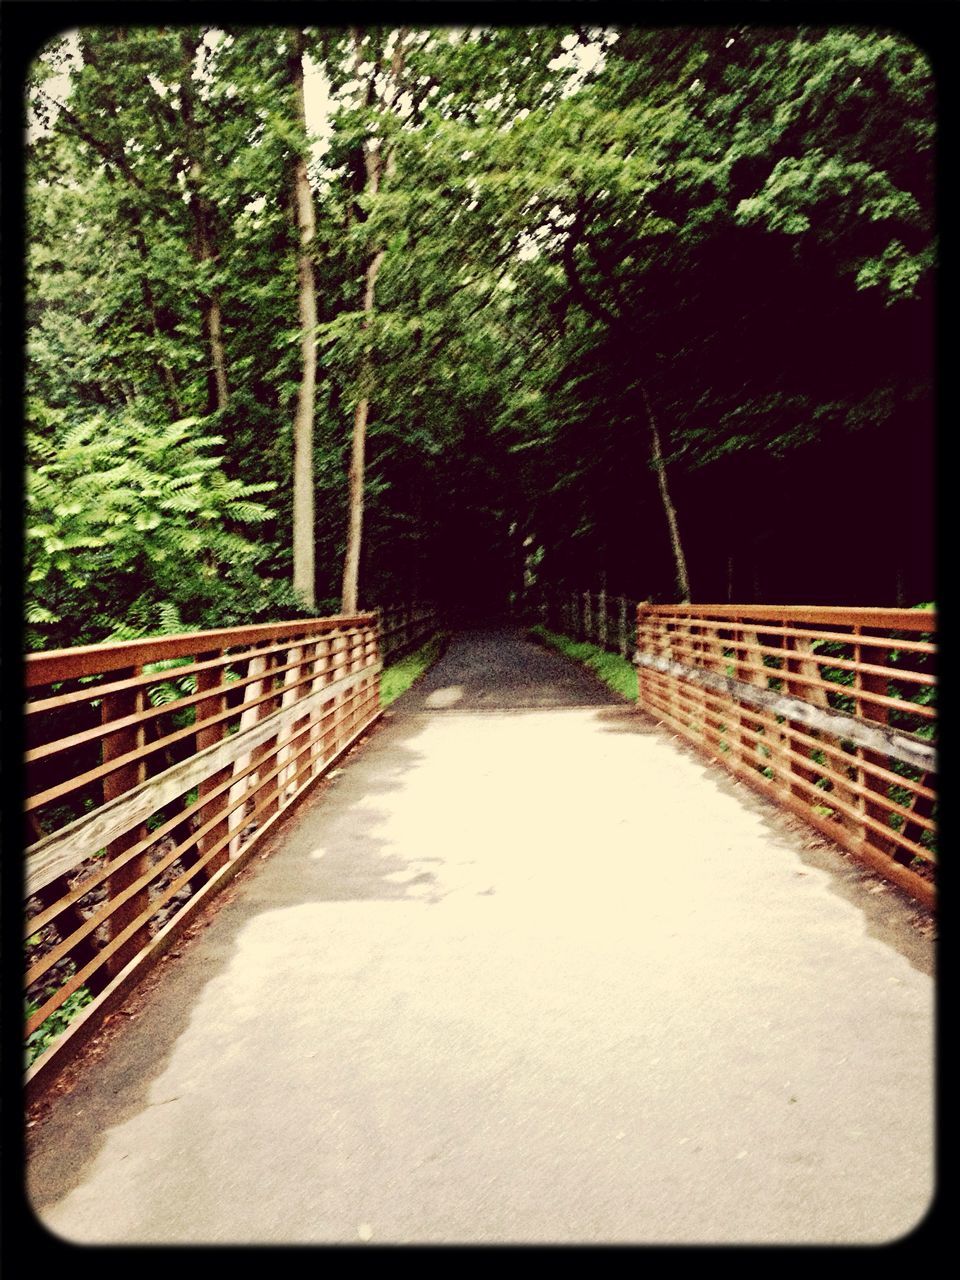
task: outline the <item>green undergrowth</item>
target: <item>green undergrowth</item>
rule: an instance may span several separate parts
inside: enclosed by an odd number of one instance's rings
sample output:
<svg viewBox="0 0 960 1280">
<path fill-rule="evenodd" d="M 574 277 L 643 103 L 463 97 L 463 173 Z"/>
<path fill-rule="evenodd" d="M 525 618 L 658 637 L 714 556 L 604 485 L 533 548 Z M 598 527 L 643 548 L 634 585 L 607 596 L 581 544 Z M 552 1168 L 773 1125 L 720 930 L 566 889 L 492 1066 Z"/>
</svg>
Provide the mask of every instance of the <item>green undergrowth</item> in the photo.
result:
<svg viewBox="0 0 960 1280">
<path fill-rule="evenodd" d="M 30 1067 L 67 1028 L 72 1020 L 93 998 L 91 993 L 87 987 L 82 986 L 67 998 L 63 1004 L 46 1018 L 26 1040 L 26 1066 Z M 40 1005 L 38 1003 L 27 1001 L 25 1007 L 26 1017 L 32 1015 Z M 55 987 L 51 986 L 44 991 L 44 998 L 51 996 L 55 993 Z"/>
<path fill-rule="evenodd" d="M 447 633 L 436 633 L 433 638 L 420 648 L 405 655 L 396 662 L 386 666 L 381 673 L 380 688 L 380 702 L 382 708 L 386 708 L 410 688 L 439 658 L 448 639 Z"/>
<path fill-rule="evenodd" d="M 531 628 L 529 633 L 531 637 L 553 648 L 587 669 L 617 694 L 631 701 L 635 701 L 637 697 L 637 677 L 635 669 L 630 662 L 617 654 L 611 653 L 591 643 L 576 641 L 538 625 Z"/>
</svg>

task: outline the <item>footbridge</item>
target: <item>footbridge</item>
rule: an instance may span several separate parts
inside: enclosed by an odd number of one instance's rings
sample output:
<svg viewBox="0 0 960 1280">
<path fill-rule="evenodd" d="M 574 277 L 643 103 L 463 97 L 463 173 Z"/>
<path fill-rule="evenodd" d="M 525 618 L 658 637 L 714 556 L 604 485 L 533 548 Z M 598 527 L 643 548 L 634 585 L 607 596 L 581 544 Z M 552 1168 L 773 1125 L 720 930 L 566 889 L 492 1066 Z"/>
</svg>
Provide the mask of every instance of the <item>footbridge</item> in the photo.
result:
<svg viewBox="0 0 960 1280">
<path fill-rule="evenodd" d="M 545 600 L 520 624 L 444 632 L 429 606 L 33 655 L 27 662 L 26 1034 L 28 1046 L 25 1197 L 42 1227 L 65 1241 L 87 1244 L 876 1244 L 901 1239 L 922 1222 L 934 1197 L 934 901 L 936 773 L 933 739 L 935 617 L 915 611 L 652 606 L 585 593 Z M 385 710 L 379 694 L 383 664 L 439 635 L 443 654 L 416 685 Z M 637 697 L 619 695 L 554 646 L 563 639 L 632 665 Z"/>
</svg>

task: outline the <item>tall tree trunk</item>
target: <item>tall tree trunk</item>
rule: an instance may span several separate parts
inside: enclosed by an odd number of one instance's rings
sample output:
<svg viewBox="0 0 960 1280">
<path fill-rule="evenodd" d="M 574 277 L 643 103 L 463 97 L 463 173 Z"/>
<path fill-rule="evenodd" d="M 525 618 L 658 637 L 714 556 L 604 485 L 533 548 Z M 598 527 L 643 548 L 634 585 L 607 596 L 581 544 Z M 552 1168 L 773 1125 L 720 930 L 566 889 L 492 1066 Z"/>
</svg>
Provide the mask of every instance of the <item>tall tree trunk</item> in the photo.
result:
<svg viewBox="0 0 960 1280">
<path fill-rule="evenodd" d="M 156 343 L 160 336 L 160 327 L 155 299 L 146 269 L 149 261 L 149 253 L 142 230 L 140 213 L 133 205 L 131 196 L 131 203 L 128 207 L 128 217 L 133 233 L 134 240 L 143 268 L 139 276 L 140 289 L 148 321 L 149 332 Z M 183 418 L 183 409 L 173 372 L 163 359 L 156 356 L 156 370 L 167 400 L 176 417 Z"/>
<path fill-rule="evenodd" d="M 197 129 L 195 119 L 195 98 L 192 79 L 195 58 L 200 42 L 199 37 L 184 32 L 180 38 L 183 58 L 180 92 L 181 113 L 185 130 L 188 171 L 187 180 L 190 213 L 194 224 L 193 249 L 195 259 L 199 265 L 215 262 L 217 255 L 213 231 L 214 209 L 204 190 L 202 131 Z M 221 303 L 216 285 L 200 291 L 198 300 L 201 313 L 204 339 L 209 353 L 208 388 L 208 407 L 211 412 L 225 410 L 229 403 L 226 354 L 223 333 Z"/>
<path fill-rule="evenodd" d="M 674 559 L 676 584 L 680 601 L 686 603 L 690 601 L 690 590 L 685 557 L 680 539 L 675 509 L 668 490 L 665 464 L 663 459 L 659 432 L 645 385 L 640 387 L 651 434 L 651 459 L 656 473 L 662 503 L 668 525 L 671 547 Z"/>
<path fill-rule="evenodd" d="M 213 379 L 213 395 L 209 397 L 216 410 L 221 411 L 227 409 L 229 402 L 226 350 L 223 336 L 222 313 L 219 292 L 214 285 L 208 293 L 202 293 L 200 298 L 204 332 L 210 356 Z M 202 263 L 214 261 L 216 254 L 211 241 L 209 226 L 209 207 L 206 201 L 199 201 L 196 207 L 199 247 L 198 260 Z M 194 168 L 199 186 L 201 175 L 200 166 L 195 164 Z"/>
<path fill-rule="evenodd" d="M 360 395 L 355 409 L 348 483 L 348 525 L 342 584 L 342 612 L 349 615 L 357 612 L 358 604 L 359 571 L 364 501 L 365 444 L 370 398 L 373 388 L 373 371 L 372 352 L 368 343 L 363 353 L 360 380 Z M 376 279 L 385 256 L 385 250 L 378 250 L 368 264 L 365 276 L 364 311 L 363 328 L 367 331 L 374 311 Z"/>
<path fill-rule="evenodd" d="M 291 38 L 289 68 L 294 94 L 296 115 L 304 147 L 296 154 L 294 168 L 294 192 L 296 219 L 300 243 L 298 262 L 301 378 L 298 390 L 293 433 L 293 586 L 312 609 L 315 605 L 315 562 L 313 443 L 317 360 L 316 349 L 317 306 L 311 246 L 315 235 L 315 218 L 313 197 L 308 178 L 306 152 L 307 128 L 305 111 L 303 63 L 304 42 L 302 30 L 297 30 Z"/>
<path fill-rule="evenodd" d="M 358 402 L 355 409 L 348 483 L 348 524 L 341 593 L 341 611 L 347 615 L 358 611 L 359 577 L 364 501 L 365 443 L 370 401 L 374 386 L 372 349 L 368 339 L 362 356 Z M 382 175 L 391 175 L 394 159 L 392 151 L 384 155 L 379 143 L 364 143 L 365 194 L 373 198 L 379 193 Z M 385 254 L 384 248 L 371 248 L 365 272 L 362 329 L 368 332 L 375 306 L 375 285 Z M 389 109 L 397 94 L 403 61 L 406 28 L 398 33 L 391 62 L 391 80 L 384 92 L 384 106 Z M 364 56 L 359 31 L 353 30 L 356 63 L 358 70 Z M 373 76 L 367 80 L 366 103 L 373 101 Z"/>
</svg>

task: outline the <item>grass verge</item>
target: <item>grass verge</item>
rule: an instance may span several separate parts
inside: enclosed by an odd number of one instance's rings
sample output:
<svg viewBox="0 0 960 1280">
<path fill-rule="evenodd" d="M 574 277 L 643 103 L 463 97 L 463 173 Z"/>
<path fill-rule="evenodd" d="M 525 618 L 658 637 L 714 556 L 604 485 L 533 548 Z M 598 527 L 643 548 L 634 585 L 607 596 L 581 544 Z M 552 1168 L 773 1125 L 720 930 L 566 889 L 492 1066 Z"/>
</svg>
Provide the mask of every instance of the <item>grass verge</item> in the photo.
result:
<svg viewBox="0 0 960 1280">
<path fill-rule="evenodd" d="M 624 698 L 635 702 L 637 697 L 637 673 L 632 664 L 617 654 L 613 654 L 591 643 L 576 641 L 538 625 L 530 629 L 530 636 L 551 647 L 589 670 L 611 689 Z"/>
<path fill-rule="evenodd" d="M 412 686 L 440 656 L 449 636 L 445 632 L 440 632 L 419 649 L 405 655 L 396 662 L 385 667 L 381 673 L 380 684 L 380 702 L 382 708 L 386 708 Z"/>
</svg>

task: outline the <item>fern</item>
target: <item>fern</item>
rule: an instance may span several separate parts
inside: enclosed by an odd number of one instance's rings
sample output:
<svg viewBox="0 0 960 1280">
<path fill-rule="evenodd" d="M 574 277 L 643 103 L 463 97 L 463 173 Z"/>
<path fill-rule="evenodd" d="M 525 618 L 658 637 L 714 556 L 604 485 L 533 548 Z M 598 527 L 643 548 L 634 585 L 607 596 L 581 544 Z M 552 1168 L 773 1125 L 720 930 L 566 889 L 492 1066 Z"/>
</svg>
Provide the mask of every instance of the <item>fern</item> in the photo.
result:
<svg viewBox="0 0 960 1280">
<path fill-rule="evenodd" d="M 45 607 L 35 602 L 28 604 L 25 613 L 26 621 L 31 624 L 36 625 L 60 622 L 60 617 Z"/>
<path fill-rule="evenodd" d="M 144 423 L 127 410 L 115 413 L 102 411 L 66 425 L 60 422 L 58 448 L 52 452 L 35 429 L 28 434 L 26 489 L 27 610 L 28 646 L 37 647 L 190 630 L 233 588 L 227 585 L 237 565 L 255 565 L 263 556 L 262 548 L 243 534 L 243 528 L 264 523 L 274 514 L 258 499 L 276 486 L 266 481 L 250 486 L 225 474 L 217 449 L 224 437 L 203 435 L 203 421 L 189 418 L 173 423 Z M 129 589 L 136 583 L 138 598 Z"/>
</svg>

